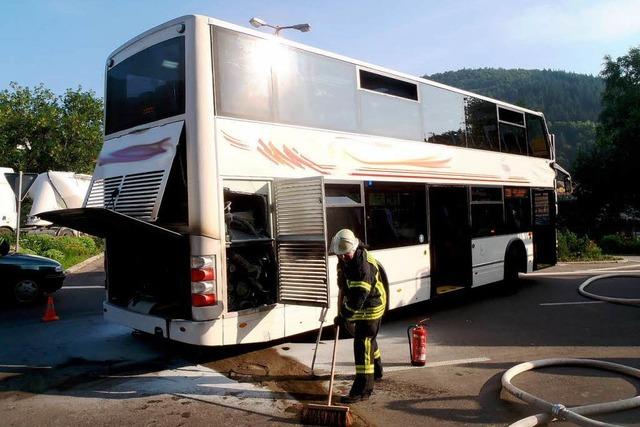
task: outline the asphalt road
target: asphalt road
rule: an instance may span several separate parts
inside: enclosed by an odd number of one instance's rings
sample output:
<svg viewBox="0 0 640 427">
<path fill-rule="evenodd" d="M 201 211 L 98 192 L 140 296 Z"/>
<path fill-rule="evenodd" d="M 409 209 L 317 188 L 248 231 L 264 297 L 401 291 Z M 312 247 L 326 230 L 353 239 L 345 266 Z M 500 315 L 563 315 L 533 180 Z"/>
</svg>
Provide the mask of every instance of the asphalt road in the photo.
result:
<svg viewBox="0 0 640 427">
<path fill-rule="evenodd" d="M 104 298 L 104 284 L 103 259 L 101 256 L 79 271 L 69 273 L 61 289 L 54 293 L 55 310 L 65 318 L 82 316 L 102 313 L 102 302 Z M 5 302 L 0 307 L 0 326 L 7 322 L 18 322 L 39 321 L 42 317 L 45 309 L 44 300 L 39 303 L 30 305 L 19 306 Z"/>
<path fill-rule="evenodd" d="M 130 330 L 102 321 L 103 277 L 100 260 L 70 276 L 55 298 L 59 322 L 41 323 L 44 305 L 31 307 L 2 307 L 0 313 L 0 415 L 3 425 L 230 425 L 297 424 L 301 401 L 322 401 L 327 376 L 311 377 L 309 369 L 314 341 L 313 333 L 261 346 L 243 346 L 221 349 L 199 349 L 132 335 Z M 597 302 L 580 296 L 575 290 L 586 276 L 564 275 L 567 271 L 609 267 L 638 269 L 636 262 L 609 266 L 585 265 L 558 266 L 546 271 L 559 275 L 525 277 L 519 293 L 506 294 L 496 287 L 480 289 L 467 295 L 455 295 L 388 313 L 378 337 L 387 373 L 370 400 L 352 406 L 357 425 L 475 425 L 484 426 L 505 425 L 537 412 L 501 391 L 500 378 L 505 369 L 525 361 L 554 357 L 596 358 L 640 368 L 640 311 L 637 307 Z M 513 383 L 547 400 L 573 405 L 624 398 L 639 394 L 639 382 L 604 372 L 574 368 L 550 368 L 517 376 Z M 406 332 L 407 325 L 429 316 L 428 363 L 424 368 L 409 367 Z M 594 283 L 588 290 L 608 295 L 640 298 L 639 279 L 614 278 Z M 341 339 L 339 344 L 337 394 L 346 392 L 353 377 L 351 339 Z M 640 409 L 597 418 L 622 425 L 640 425 Z M 331 347 L 330 331 L 325 333 L 319 350 L 317 368 L 322 373 L 328 371 Z"/>
</svg>

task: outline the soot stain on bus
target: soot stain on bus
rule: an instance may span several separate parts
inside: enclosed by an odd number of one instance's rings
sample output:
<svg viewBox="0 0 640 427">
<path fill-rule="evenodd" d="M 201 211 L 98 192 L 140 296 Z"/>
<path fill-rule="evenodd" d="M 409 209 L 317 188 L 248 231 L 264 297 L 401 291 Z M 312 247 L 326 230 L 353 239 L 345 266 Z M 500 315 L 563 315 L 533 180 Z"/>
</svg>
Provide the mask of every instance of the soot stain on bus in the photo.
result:
<svg viewBox="0 0 640 427">
<path fill-rule="evenodd" d="M 260 194 L 236 191 L 225 188 L 224 194 L 225 206 L 225 213 L 227 276 L 228 307 L 229 311 L 238 311 L 268 305 L 275 304 L 277 299 L 277 274 L 274 245 L 269 230 L 269 209 L 266 195 Z"/>
<path fill-rule="evenodd" d="M 108 286 L 108 302 L 136 311 L 166 318 L 191 319 L 191 300 L 189 276 L 190 266 L 188 238 L 176 239 L 167 239 L 161 234 L 138 232 L 133 237 L 126 232 L 106 238 L 106 270 Z M 182 131 L 172 164 L 163 199 L 159 211 L 157 225 L 180 233 L 186 232 L 188 222 L 186 152 L 185 135 Z"/>
<path fill-rule="evenodd" d="M 189 243 L 186 237 L 177 241 L 164 240 L 161 235 L 139 233 L 135 240 L 144 243 L 144 251 L 137 245 L 131 245 L 130 236 L 107 238 L 107 279 L 109 283 L 109 302 L 139 312 L 167 318 L 191 319 L 191 308 L 189 274 Z M 274 243 L 270 235 L 268 198 L 266 194 L 224 189 L 227 280 L 227 307 L 230 312 L 256 308 L 275 304 L 277 299 L 277 273 Z M 180 232 L 187 227 L 187 192 L 185 152 L 183 136 L 174 160 L 158 220 L 158 225 Z"/>
</svg>

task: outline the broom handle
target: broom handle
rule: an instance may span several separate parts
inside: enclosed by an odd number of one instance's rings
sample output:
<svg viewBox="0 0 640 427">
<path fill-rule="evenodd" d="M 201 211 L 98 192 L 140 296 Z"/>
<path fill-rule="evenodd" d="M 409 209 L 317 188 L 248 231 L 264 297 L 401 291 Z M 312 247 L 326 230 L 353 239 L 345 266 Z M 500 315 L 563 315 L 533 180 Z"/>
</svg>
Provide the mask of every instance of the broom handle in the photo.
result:
<svg viewBox="0 0 640 427">
<path fill-rule="evenodd" d="M 333 386 L 334 382 L 335 364 L 337 349 L 337 344 L 339 337 L 339 325 L 337 325 L 336 328 L 336 332 L 333 349 L 333 353 L 331 370 L 330 383 L 328 401 L 328 406 L 331 406 Z"/>
<path fill-rule="evenodd" d="M 323 327 L 323 323 L 325 322 L 326 318 L 327 308 L 323 308 L 321 314 L 319 332 L 317 338 L 315 347 L 311 366 L 311 371 L 313 375 L 314 369 L 314 367 L 316 359 L 317 352 L 322 333 Z"/>
</svg>

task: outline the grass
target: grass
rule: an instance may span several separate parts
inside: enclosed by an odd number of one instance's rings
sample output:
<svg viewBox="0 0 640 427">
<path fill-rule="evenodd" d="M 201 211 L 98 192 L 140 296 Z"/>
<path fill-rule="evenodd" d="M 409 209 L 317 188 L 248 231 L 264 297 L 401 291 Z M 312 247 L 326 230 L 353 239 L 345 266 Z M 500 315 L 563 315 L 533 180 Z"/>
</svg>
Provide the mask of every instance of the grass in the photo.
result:
<svg viewBox="0 0 640 427">
<path fill-rule="evenodd" d="M 69 236 L 65 236 L 61 237 L 38 233 L 26 233 L 20 237 L 20 253 L 36 255 L 42 256 L 56 260 L 66 269 L 102 252 L 104 249 L 104 242 L 100 239 L 89 236 L 81 236 L 77 237 Z M 15 250 L 15 240 L 11 242 Z"/>
</svg>

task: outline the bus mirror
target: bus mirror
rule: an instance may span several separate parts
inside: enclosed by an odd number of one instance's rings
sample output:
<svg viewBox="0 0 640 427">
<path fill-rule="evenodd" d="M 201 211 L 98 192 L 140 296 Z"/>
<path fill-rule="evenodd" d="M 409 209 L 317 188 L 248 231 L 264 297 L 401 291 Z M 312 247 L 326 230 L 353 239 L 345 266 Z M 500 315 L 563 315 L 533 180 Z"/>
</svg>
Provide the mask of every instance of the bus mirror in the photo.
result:
<svg viewBox="0 0 640 427">
<path fill-rule="evenodd" d="M 573 190 L 573 186 L 572 181 L 570 177 L 566 178 L 568 179 L 560 180 L 556 180 L 556 189 L 557 193 L 561 194 L 566 195 L 572 194 Z"/>
<path fill-rule="evenodd" d="M 565 187 L 567 194 L 572 194 L 573 192 L 573 183 L 571 177 L 567 177 L 569 178 L 565 181 Z"/>
<path fill-rule="evenodd" d="M 573 185 L 571 176 L 569 172 L 556 163 L 554 164 L 554 168 L 556 172 L 556 189 L 557 193 L 561 194 L 570 195 L 573 191 Z"/>
</svg>

